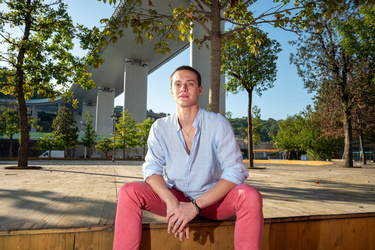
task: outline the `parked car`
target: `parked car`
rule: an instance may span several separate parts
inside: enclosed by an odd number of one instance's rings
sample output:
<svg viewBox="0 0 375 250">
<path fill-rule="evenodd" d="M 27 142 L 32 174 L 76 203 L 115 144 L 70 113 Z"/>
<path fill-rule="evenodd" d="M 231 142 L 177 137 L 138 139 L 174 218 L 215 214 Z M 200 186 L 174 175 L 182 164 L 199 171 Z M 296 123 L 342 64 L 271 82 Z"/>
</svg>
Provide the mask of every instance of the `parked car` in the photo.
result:
<svg viewBox="0 0 375 250">
<path fill-rule="evenodd" d="M 62 150 L 53 150 L 49 151 L 50 150 L 46 151 L 38 157 L 43 158 L 49 158 L 47 157 L 56 158 L 64 158 L 64 151 Z M 49 157 L 49 152 L 51 152 L 51 154 Z"/>
</svg>

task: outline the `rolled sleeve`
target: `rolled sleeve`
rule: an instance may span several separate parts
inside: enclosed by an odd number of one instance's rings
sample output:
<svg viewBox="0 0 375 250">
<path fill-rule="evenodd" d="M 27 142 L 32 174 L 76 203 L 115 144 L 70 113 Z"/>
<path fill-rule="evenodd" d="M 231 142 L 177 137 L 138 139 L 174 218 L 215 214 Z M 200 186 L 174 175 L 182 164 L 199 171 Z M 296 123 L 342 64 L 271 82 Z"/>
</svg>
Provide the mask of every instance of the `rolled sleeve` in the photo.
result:
<svg viewBox="0 0 375 250">
<path fill-rule="evenodd" d="M 242 156 L 241 152 L 236 141 L 232 128 L 229 122 L 226 118 L 222 117 L 223 121 L 221 122 L 216 134 L 217 140 L 217 154 L 219 162 L 220 163 L 222 172 L 221 179 L 225 179 L 232 182 L 236 184 L 242 184 L 246 180 L 248 176 L 248 172 L 243 163 Z"/>
</svg>

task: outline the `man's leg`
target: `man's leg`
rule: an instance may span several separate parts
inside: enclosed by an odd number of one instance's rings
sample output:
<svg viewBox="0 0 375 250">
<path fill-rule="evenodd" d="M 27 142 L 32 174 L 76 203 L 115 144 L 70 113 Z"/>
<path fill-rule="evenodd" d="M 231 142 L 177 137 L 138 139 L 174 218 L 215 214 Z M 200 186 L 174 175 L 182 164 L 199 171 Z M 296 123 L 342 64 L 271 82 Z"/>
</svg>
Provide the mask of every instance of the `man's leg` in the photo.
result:
<svg viewBox="0 0 375 250">
<path fill-rule="evenodd" d="M 166 205 L 147 183 L 141 182 L 132 182 L 124 185 L 119 191 L 118 196 L 118 200 L 114 232 L 114 243 L 113 248 L 114 250 L 127 249 L 139 249 L 142 232 L 142 210 L 146 210 L 161 216 L 166 216 Z M 186 201 L 187 198 L 180 192 L 174 189 L 171 189 L 172 193 L 181 201 Z"/>
<path fill-rule="evenodd" d="M 141 241 L 142 227 L 142 210 L 147 206 L 154 207 L 156 212 L 165 213 L 165 204 L 146 182 L 132 182 L 124 185 L 118 192 L 118 201 L 116 214 L 113 250 L 128 249 L 138 249 Z"/>
<path fill-rule="evenodd" d="M 237 217 L 235 226 L 234 239 L 234 246 L 236 250 L 243 250 L 260 249 L 262 237 L 264 222 L 262 208 L 262 198 L 260 193 L 252 186 L 246 184 L 242 184 L 233 188 L 226 196 L 223 200 L 208 207 L 203 209 L 200 214 L 200 215 L 211 219 L 222 220 L 235 216 Z"/>
</svg>

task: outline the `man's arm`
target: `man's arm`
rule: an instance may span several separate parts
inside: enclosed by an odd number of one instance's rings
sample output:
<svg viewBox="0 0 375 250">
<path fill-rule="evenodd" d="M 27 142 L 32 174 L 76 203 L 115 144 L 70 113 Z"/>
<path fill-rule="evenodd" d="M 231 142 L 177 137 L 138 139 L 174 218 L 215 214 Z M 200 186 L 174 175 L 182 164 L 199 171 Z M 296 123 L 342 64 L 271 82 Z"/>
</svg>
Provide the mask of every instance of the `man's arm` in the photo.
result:
<svg viewBox="0 0 375 250">
<path fill-rule="evenodd" d="M 212 188 L 202 195 L 195 199 L 196 204 L 202 209 L 211 205 L 215 203 L 225 197 L 234 186 L 238 185 L 225 179 L 220 179 Z"/>
<path fill-rule="evenodd" d="M 179 205 L 179 203 L 177 199 L 172 193 L 167 186 L 165 181 L 161 175 L 154 174 L 146 179 L 146 183 L 148 183 L 161 199 L 166 203 L 167 209 L 167 213 L 171 210 L 172 210 Z"/>
</svg>

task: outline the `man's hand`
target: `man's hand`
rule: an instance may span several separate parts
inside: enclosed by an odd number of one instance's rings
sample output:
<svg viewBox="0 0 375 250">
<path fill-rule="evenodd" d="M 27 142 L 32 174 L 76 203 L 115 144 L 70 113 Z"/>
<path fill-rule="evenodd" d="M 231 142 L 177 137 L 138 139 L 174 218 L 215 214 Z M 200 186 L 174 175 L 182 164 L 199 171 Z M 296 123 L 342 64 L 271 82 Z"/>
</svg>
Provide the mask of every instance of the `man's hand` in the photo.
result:
<svg viewBox="0 0 375 250">
<path fill-rule="evenodd" d="M 190 229 L 188 225 L 189 222 L 194 218 L 195 218 L 198 213 L 193 204 L 189 202 L 181 202 L 177 207 L 167 212 L 166 221 L 168 224 L 168 233 L 172 233 L 171 232 L 175 234 L 175 238 L 179 238 L 180 241 L 182 241 L 185 235 L 186 238 L 190 238 Z"/>
</svg>

